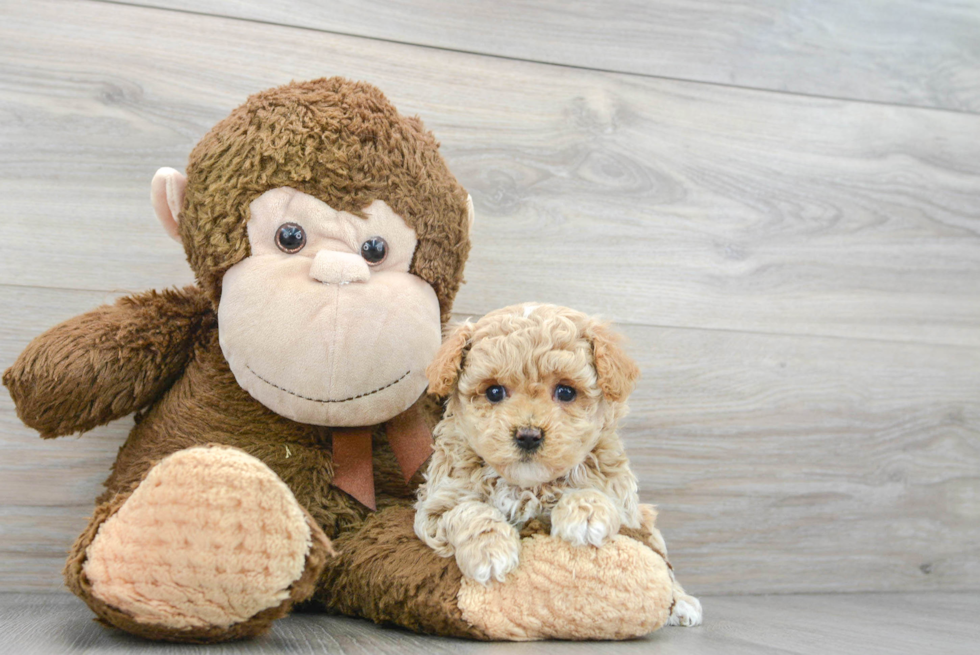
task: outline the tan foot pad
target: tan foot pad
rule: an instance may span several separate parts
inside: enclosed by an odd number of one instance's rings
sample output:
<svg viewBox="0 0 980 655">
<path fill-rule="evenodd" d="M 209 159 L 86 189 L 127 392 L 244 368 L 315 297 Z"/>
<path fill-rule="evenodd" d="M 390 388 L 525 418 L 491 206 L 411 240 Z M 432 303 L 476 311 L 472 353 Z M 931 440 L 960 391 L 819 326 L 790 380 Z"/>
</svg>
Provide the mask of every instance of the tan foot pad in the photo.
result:
<svg viewBox="0 0 980 655">
<path fill-rule="evenodd" d="M 173 454 L 156 465 L 122 507 L 104 523 L 86 553 L 84 573 L 96 598 L 132 616 L 135 621 L 178 629 L 225 627 L 248 620 L 260 611 L 278 605 L 288 598 L 290 585 L 302 575 L 312 539 L 304 513 L 285 484 L 261 461 L 237 449 L 218 447 L 195 447 Z"/>
<path fill-rule="evenodd" d="M 521 564 L 503 583 L 492 582 L 488 587 L 464 577 L 458 596 L 458 603 L 464 620 L 485 632 L 491 639 L 524 641 L 550 638 L 582 640 L 591 639 L 625 639 L 646 635 L 666 623 L 672 599 L 672 583 L 668 569 L 663 560 L 650 549 L 631 538 L 618 535 L 601 548 L 576 546 L 549 536 L 536 535 L 522 541 Z"/>
</svg>

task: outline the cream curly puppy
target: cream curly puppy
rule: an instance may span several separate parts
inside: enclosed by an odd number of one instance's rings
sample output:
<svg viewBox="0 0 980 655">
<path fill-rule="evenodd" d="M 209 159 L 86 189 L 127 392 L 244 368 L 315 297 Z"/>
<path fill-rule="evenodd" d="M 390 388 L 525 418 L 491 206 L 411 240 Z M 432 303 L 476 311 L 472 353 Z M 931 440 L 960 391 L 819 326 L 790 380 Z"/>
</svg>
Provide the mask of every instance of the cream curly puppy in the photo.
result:
<svg viewBox="0 0 980 655">
<path fill-rule="evenodd" d="M 652 548 L 667 558 L 663 540 L 655 525 L 656 509 L 639 503 L 637 484 L 616 429 L 627 410 L 626 402 L 640 371 L 620 348 L 618 336 L 602 323 L 582 313 L 553 305 L 522 304 L 494 311 L 476 322 L 454 326 L 427 372 L 430 394 L 448 397 L 445 416 L 435 430 L 435 449 L 416 503 L 415 532 L 442 557 L 454 556 L 463 574 L 485 584 L 503 578 L 518 565 L 521 544 L 519 529 L 534 519 L 549 526 L 552 535 L 580 547 L 599 547 L 623 528 L 638 530 Z M 698 625 L 701 621 L 701 605 L 675 582 L 675 600 L 669 624 Z"/>
</svg>

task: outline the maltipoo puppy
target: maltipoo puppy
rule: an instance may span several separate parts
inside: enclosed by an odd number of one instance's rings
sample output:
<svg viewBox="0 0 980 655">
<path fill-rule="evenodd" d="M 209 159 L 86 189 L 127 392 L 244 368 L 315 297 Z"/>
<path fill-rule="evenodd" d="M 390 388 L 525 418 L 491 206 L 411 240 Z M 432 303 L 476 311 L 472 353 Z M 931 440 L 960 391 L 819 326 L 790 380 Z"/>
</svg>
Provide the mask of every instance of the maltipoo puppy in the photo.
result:
<svg viewBox="0 0 980 655">
<path fill-rule="evenodd" d="M 636 529 L 656 552 L 667 558 L 663 540 L 655 526 L 656 510 L 639 502 L 636 481 L 616 429 L 627 410 L 626 401 L 640 372 L 619 346 L 619 338 L 606 325 L 582 313 L 553 305 L 521 304 L 492 312 L 476 322 L 454 326 L 427 372 L 430 394 L 449 397 L 444 417 L 435 430 L 435 446 L 416 505 L 415 532 L 442 557 L 454 556 L 463 574 L 485 584 L 492 578 L 500 581 L 519 564 L 520 529 L 533 519 L 541 522 L 554 536 L 580 547 L 600 547 L 623 528 Z M 671 624 L 696 625 L 701 621 L 701 604 L 675 583 L 675 603 L 671 613 Z"/>
</svg>

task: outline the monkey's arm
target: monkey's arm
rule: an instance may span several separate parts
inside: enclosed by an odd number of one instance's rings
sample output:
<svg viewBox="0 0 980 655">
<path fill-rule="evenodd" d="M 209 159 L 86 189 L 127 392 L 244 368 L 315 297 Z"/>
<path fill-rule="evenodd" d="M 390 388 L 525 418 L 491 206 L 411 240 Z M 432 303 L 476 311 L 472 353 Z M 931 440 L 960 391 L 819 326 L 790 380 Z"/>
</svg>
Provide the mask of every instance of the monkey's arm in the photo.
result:
<svg viewBox="0 0 980 655">
<path fill-rule="evenodd" d="M 57 325 L 32 341 L 2 378 L 14 401 L 18 415 L 27 425 L 39 431 L 43 439 L 86 431 L 144 407 L 166 390 L 186 364 L 196 335 L 214 319 L 210 303 L 197 287 L 187 287 L 181 290 L 152 291 L 122 298 L 112 305 L 106 305 Z"/>
</svg>

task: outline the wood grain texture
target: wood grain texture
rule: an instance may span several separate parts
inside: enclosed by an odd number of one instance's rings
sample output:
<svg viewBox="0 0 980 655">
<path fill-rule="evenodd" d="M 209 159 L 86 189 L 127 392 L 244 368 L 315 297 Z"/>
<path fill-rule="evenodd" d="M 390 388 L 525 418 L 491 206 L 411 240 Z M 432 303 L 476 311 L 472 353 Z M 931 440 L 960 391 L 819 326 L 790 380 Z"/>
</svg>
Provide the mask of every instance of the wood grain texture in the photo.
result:
<svg viewBox="0 0 980 655">
<path fill-rule="evenodd" d="M 444 638 L 424 637 L 360 620 L 311 614 L 295 614 L 276 623 L 269 634 L 256 640 L 201 646 L 147 642 L 95 624 L 81 601 L 65 594 L 0 594 L 0 651 L 22 655 L 101 655 L 113 653 L 167 655 L 198 654 L 243 655 L 273 653 L 288 655 L 479 655 L 535 655 L 558 652 L 571 654 L 746 655 L 826 655 L 830 653 L 858 653 L 870 655 L 921 655 L 932 652 L 947 655 L 974 655 L 980 634 L 975 618 L 980 608 L 978 593 L 932 593 L 916 594 L 790 595 L 778 596 L 724 596 L 703 598 L 707 623 L 697 629 L 666 628 L 639 640 L 600 643 L 580 642 L 496 643 L 490 644 Z"/>
<path fill-rule="evenodd" d="M 180 249 L 156 224 L 147 199 L 150 176 L 159 165 L 181 166 L 194 142 L 249 93 L 290 80 L 340 73 L 379 84 L 405 113 L 419 113 L 442 140 L 446 159 L 476 200 L 475 247 L 456 309 L 471 315 L 525 299 L 555 302 L 602 314 L 621 324 L 645 373 L 623 432 L 648 501 L 660 503 L 665 534 L 682 579 L 693 593 L 958 589 L 980 588 L 980 126 L 980 116 L 821 99 L 518 62 L 255 23 L 103 3 L 38 0 L 0 7 L 0 369 L 43 329 L 125 292 L 185 284 L 192 279 Z M 81 528 L 132 419 L 124 419 L 79 438 L 43 443 L 17 420 L 8 396 L 0 396 L 0 589 L 58 589 L 62 555 Z"/>
<path fill-rule="evenodd" d="M 88 522 L 98 493 L 118 450 L 132 426 L 132 419 L 123 419 L 79 437 L 70 437 L 52 442 L 43 442 L 36 432 L 23 425 L 16 415 L 11 397 L 3 388 L 0 392 L 0 590 L 53 590 L 63 588 L 62 571 L 69 547 Z M 33 337 L 58 323 L 113 299 L 113 295 L 97 292 L 34 289 L 22 287 L 0 287 L 0 370 L 6 370 Z"/>
<path fill-rule="evenodd" d="M 973 112 L 980 110 L 980 2 L 973 0 L 884 0 L 797 2 L 781 0 L 590 0 L 571 3 L 555 0 L 510 0 L 489 3 L 478 0 L 345 0 L 326 2 L 301 0 L 132 0 L 134 4 L 173 8 L 485 54 L 580 67 L 805 94 L 934 107 Z"/>
<path fill-rule="evenodd" d="M 0 30 L 0 139 L 0 193 L 6 199 L 0 233 L 0 283 L 107 290 L 141 288 L 189 280 L 177 248 L 155 223 L 146 201 L 148 182 L 157 165 L 181 166 L 194 143 L 248 93 L 295 78 L 341 73 L 378 83 L 406 113 L 419 113 L 442 140 L 450 166 L 473 195 L 477 207 L 476 244 L 456 309 L 474 314 L 522 300 L 551 301 L 637 324 L 980 345 L 980 116 L 807 98 L 574 70 L 372 41 L 226 19 L 97 3 L 43 1 L 9 7 Z M 58 249 L 21 247 L 26 232 L 57 235 Z"/>
<path fill-rule="evenodd" d="M 699 330 L 622 326 L 643 374 L 622 433 L 640 483 L 642 500 L 661 506 L 661 526 L 685 586 L 694 593 L 735 593 L 928 589 L 974 589 L 980 587 L 980 376 L 980 353 L 968 348 Z M 76 439 L 44 441 L 18 422 L 9 397 L 0 399 L 3 458 L 0 464 L 0 583 L 22 591 L 60 587 L 60 557 L 78 534 L 132 420 L 124 419 Z M 105 300 L 99 293 L 0 286 L 0 307 L 8 308 L 0 325 L 0 368 L 7 367 L 30 339 L 44 328 Z M 34 553 L 41 559 L 24 570 L 23 563 Z"/>
</svg>

